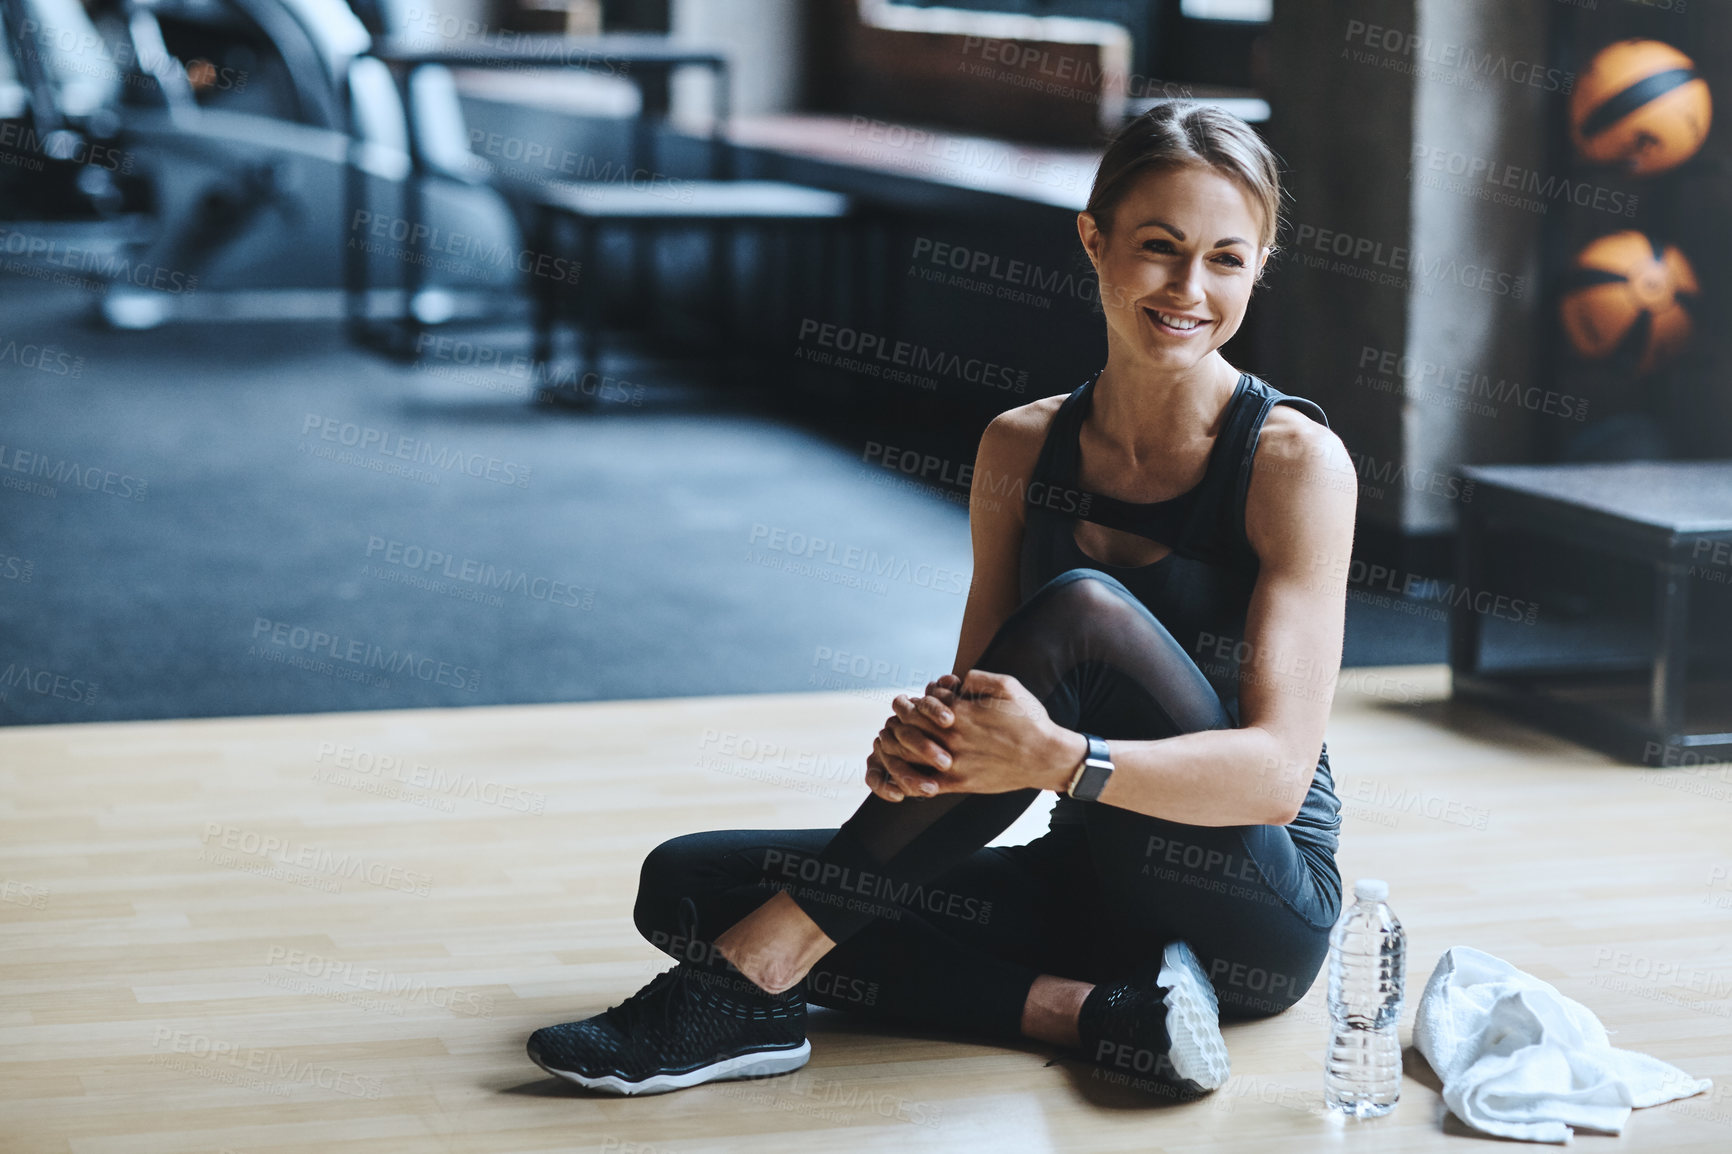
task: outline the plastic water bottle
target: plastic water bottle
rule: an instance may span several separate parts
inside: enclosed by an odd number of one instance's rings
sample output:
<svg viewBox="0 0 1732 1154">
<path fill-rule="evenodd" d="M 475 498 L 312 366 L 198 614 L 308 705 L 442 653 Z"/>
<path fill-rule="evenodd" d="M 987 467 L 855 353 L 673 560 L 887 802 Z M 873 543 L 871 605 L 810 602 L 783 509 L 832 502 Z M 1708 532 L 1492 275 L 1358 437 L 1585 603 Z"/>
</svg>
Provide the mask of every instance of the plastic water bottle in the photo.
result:
<svg viewBox="0 0 1732 1154">
<path fill-rule="evenodd" d="M 1328 998 L 1332 1029 L 1325 1069 L 1325 1097 L 1328 1107 L 1353 1118 L 1377 1117 L 1391 1112 L 1399 1096 L 1402 1071 L 1399 1026 L 1404 1001 L 1405 935 L 1400 922 L 1386 902 L 1389 887 L 1380 879 L 1359 879 L 1353 887 L 1355 901 L 1332 930 L 1330 940 Z"/>
</svg>

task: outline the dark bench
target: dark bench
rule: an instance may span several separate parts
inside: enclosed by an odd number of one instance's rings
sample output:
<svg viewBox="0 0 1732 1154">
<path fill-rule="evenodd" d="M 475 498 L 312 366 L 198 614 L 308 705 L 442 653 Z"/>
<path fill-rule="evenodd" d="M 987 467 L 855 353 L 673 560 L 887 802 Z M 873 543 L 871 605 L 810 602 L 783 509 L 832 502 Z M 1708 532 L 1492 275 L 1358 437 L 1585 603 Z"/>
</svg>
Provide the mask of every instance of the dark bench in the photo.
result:
<svg viewBox="0 0 1732 1154">
<path fill-rule="evenodd" d="M 680 181 L 670 189 L 636 188 L 614 184 L 555 183 L 536 186 L 530 199 L 532 250 L 550 253 L 574 250 L 581 267 L 575 292 L 553 278 L 534 278 L 535 316 L 534 366 L 547 394 L 559 395 L 558 382 L 569 378 L 553 373 L 560 320 L 575 319 L 579 330 L 577 365 L 569 379 L 578 381 L 600 361 L 602 286 L 598 275 L 598 238 L 602 228 L 614 223 L 640 230 L 650 227 L 753 225 L 785 232 L 800 226 L 824 226 L 848 217 L 850 198 L 840 193 L 777 181 L 705 181 Z M 709 295 L 718 342 L 725 345 L 731 332 L 733 285 L 731 234 L 724 230 L 711 250 Z M 565 233 L 574 229 L 577 237 L 568 239 Z"/>
<path fill-rule="evenodd" d="M 1456 584 L 1470 593 L 1485 591 L 1491 566 L 1545 568 L 1545 549 L 1571 553 L 1563 568 L 1579 565 L 1576 554 L 1598 558 L 1611 580 L 1622 567 L 1633 596 L 1607 609 L 1632 610 L 1647 651 L 1633 653 L 1627 641 L 1596 654 L 1549 654 L 1552 660 L 1494 669 L 1484 663 L 1486 615 L 1467 596 L 1452 602 L 1450 660 L 1454 696 L 1486 702 L 1623 760 L 1652 766 L 1694 764 L 1732 758 L 1732 685 L 1727 664 L 1732 655 L 1726 599 L 1732 592 L 1732 461 L 1704 460 L 1537 465 L 1463 466 L 1460 472 L 1477 486 L 1472 499 L 1461 507 Z M 1613 625 L 1609 612 L 1595 617 L 1602 635 Z"/>
<path fill-rule="evenodd" d="M 578 291 L 567 291 L 564 278 L 529 276 L 535 319 L 533 354 L 542 399 L 583 403 L 583 390 L 564 389 L 565 382 L 578 384 L 598 360 L 602 293 L 597 256 L 599 230 L 614 224 L 631 230 L 635 287 L 653 281 L 653 252 L 644 242 L 653 230 L 697 226 L 711 230 L 710 295 L 716 309 L 716 330 L 725 339 L 731 332 L 728 307 L 733 289 L 731 227 L 746 224 L 783 231 L 838 221 L 849 215 L 849 198 L 839 193 L 777 181 L 735 180 L 726 130 L 729 121 L 728 58 L 715 50 L 677 43 L 666 37 L 620 34 L 585 38 L 537 37 L 514 39 L 510 45 L 379 44 L 372 55 L 392 72 L 405 110 L 410 174 L 403 184 L 403 213 L 410 237 L 403 273 L 404 312 L 387 325 L 383 347 L 409 350 L 427 319 L 416 310 L 420 285 L 421 179 L 436 167 L 425 152 L 411 80 L 424 68 L 517 69 L 551 67 L 593 71 L 599 62 L 619 70 L 638 87 L 642 106 L 632 129 L 633 174 L 653 169 L 656 126 L 668 120 L 670 75 L 678 68 L 692 66 L 710 70 L 713 80 L 707 179 L 628 183 L 525 180 L 475 162 L 462 142 L 461 113 L 453 100 L 446 114 L 460 178 L 486 180 L 515 203 L 530 222 L 530 251 L 540 257 L 575 249 L 579 263 Z M 351 332 L 374 344 L 363 310 L 367 287 L 364 257 L 348 255 Z M 553 362 L 559 321 L 574 313 L 581 329 L 576 371 L 556 374 Z M 360 204 L 359 166 L 351 162 L 350 201 Z"/>
</svg>

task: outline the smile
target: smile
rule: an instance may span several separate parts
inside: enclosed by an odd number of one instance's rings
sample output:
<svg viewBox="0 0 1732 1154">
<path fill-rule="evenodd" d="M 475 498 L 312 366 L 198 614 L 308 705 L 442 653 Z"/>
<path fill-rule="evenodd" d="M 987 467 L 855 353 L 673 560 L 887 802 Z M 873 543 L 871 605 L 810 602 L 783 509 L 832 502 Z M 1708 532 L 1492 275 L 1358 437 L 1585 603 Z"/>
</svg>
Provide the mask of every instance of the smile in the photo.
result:
<svg viewBox="0 0 1732 1154">
<path fill-rule="evenodd" d="M 1153 319 L 1157 327 L 1173 333 L 1189 333 L 1201 328 L 1205 323 L 1203 319 L 1166 313 L 1151 309 L 1145 309 L 1146 313 Z"/>
</svg>

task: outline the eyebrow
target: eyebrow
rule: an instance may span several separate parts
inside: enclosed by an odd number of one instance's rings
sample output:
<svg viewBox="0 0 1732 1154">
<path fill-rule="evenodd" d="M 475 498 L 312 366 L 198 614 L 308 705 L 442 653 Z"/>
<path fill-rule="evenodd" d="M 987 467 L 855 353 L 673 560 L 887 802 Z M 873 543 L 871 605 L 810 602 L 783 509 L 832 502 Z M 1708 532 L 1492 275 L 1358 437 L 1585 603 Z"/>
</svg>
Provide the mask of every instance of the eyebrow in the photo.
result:
<svg viewBox="0 0 1732 1154">
<path fill-rule="evenodd" d="M 1186 239 L 1183 231 L 1162 220 L 1152 218 L 1140 223 L 1137 228 L 1147 227 L 1152 225 L 1164 228 L 1181 241 Z M 1249 241 L 1236 236 L 1223 238 L 1217 241 L 1213 247 L 1218 248 L 1227 247 L 1234 244 L 1250 245 Z"/>
</svg>

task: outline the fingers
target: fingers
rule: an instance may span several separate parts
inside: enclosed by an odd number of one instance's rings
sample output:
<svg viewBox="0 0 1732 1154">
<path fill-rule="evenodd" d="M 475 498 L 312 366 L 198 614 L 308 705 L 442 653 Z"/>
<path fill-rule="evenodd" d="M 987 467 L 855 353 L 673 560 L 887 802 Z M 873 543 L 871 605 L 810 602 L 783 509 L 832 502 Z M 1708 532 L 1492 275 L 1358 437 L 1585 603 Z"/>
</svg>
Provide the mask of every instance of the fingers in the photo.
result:
<svg viewBox="0 0 1732 1154">
<path fill-rule="evenodd" d="M 916 725 L 894 718 L 888 719 L 882 732 L 886 738 L 886 751 L 904 760 L 920 765 L 942 770 L 950 768 L 953 759 L 950 750 L 927 731 Z"/>
<path fill-rule="evenodd" d="M 905 695 L 898 695 L 893 704 L 896 715 L 887 719 L 882 733 L 887 736 L 890 752 L 911 761 L 941 769 L 948 768 L 951 756 L 944 739 L 948 733 L 946 726 L 955 719 L 949 708 L 941 705 L 921 705 L 931 699 L 914 700 Z"/>
<path fill-rule="evenodd" d="M 880 757 L 876 752 L 868 758 L 868 766 L 865 779 L 869 790 L 875 795 L 888 802 L 900 802 L 906 795 L 893 781 L 884 767 Z"/>
<path fill-rule="evenodd" d="M 959 699 L 992 712 L 1018 716 L 1042 716 L 1046 711 L 1018 679 L 1011 675 L 977 670 L 968 671 L 961 693 L 957 695 Z"/>
<path fill-rule="evenodd" d="M 960 687 L 962 683 L 961 679 L 952 674 L 946 674 L 927 684 L 926 691 L 927 696 L 936 696 L 946 700 L 952 697 Z"/>
<path fill-rule="evenodd" d="M 887 754 L 883 759 L 889 771 L 892 786 L 905 796 L 922 797 L 933 796 L 939 792 L 939 783 L 926 768 Z"/>
<path fill-rule="evenodd" d="M 892 704 L 896 715 L 906 721 L 913 722 L 931 730 L 948 726 L 954 721 L 954 714 L 949 703 L 936 697 L 929 695 L 914 699 L 904 693 L 894 699 Z"/>
<path fill-rule="evenodd" d="M 974 694 L 987 693 L 997 695 L 1005 694 L 1011 684 L 1017 684 L 1016 679 L 1010 675 L 975 669 L 970 669 L 958 688 L 959 693 Z"/>
<path fill-rule="evenodd" d="M 922 766 L 898 756 L 880 739 L 875 745 L 875 753 L 878 763 L 887 771 L 890 787 L 904 796 L 930 796 L 939 792 L 939 785 L 931 771 Z M 898 797 L 886 800 L 902 800 Z"/>
</svg>

